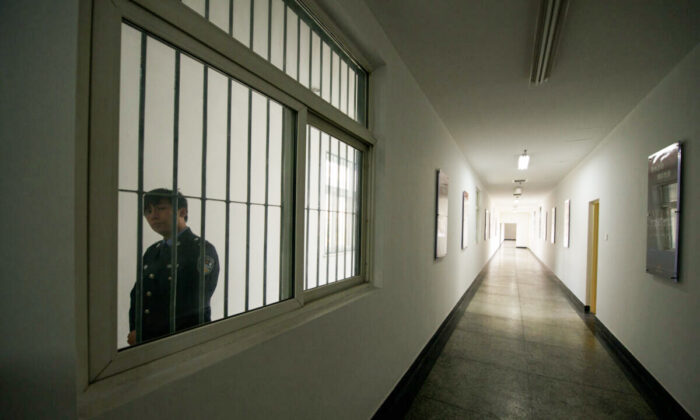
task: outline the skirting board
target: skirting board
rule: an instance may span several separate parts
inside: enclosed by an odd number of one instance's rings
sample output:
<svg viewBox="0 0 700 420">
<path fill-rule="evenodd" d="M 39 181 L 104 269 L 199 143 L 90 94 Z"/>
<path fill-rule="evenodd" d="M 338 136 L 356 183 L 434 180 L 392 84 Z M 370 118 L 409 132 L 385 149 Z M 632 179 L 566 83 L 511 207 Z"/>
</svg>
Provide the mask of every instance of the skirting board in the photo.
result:
<svg viewBox="0 0 700 420">
<path fill-rule="evenodd" d="M 403 418 L 407 412 L 420 389 L 456 327 L 459 320 L 463 315 L 472 298 L 481 284 L 487 272 L 491 260 L 490 259 L 466 291 L 426 345 L 391 393 L 373 416 L 373 420 Z"/>
<path fill-rule="evenodd" d="M 611 355 L 613 359 L 658 417 L 664 419 L 693 419 L 690 415 L 673 397 L 608 329 L 595 315 L 590 313 L 590 307 L 583 304 L 569 288 L 530 250 L 533 256 L 538 260 L 545 270 L 548 278 L 559 285 L 564 292 L 572 306 L 588 327 Z"/>
</svg>

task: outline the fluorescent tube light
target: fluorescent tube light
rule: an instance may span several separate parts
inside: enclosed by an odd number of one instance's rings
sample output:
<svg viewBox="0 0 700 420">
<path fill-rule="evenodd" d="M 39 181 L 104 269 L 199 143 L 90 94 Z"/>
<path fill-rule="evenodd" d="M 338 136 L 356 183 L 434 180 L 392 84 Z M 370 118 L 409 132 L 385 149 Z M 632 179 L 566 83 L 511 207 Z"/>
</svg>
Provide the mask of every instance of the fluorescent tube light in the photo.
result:
<svg viewBox="0 0 700 420">
<path fill-rule="evenodd" d="M 519 156 L 518 163 L 518 169 L 520 170 L 524 170 L 528 169 L 530 157 L 528 154 L 527 156 L 526 149 L 523 154 Z"/>
<path fill-rule="evenodd" d="M 540 7 L 540 11 L 535 32 L 535 39 L 532 64 L 531 69 L 530 82 L 534 85 L 539 85 L 547 81 L 550 75 L 560 37 L 562 25 L 568 9 L 568 0 L 541 0 Z"/>
</svg>

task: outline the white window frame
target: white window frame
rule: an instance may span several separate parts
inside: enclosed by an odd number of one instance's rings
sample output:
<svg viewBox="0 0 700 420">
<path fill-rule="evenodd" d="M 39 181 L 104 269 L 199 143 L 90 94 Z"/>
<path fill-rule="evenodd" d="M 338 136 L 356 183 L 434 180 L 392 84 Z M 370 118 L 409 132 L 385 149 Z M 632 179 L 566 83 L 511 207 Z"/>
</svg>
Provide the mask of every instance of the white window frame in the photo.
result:
<svg viewBox="0 0 700 420">
<path fill-rule="evenodd" d="M 312 311 L 314 306 L 304 305 L 315 300 L 341 302 L 348 289 L 370 283 L 371 227 L 371 202 L 373 178 L 373 147 L 375 142 L 368 129 L 350 118 L 177 0 L 83 0 L 82 7 L 92 9 L 90 56 L 88 160 L 87 201 L 87 238 L 88 242 L 87 275 L 86 345 L 87 361 L 83 375 L 88 383 L 81 397 L 82 413 L 94 413 L 115 404 L 114 390 L 126 383 L 165 372 L 188 351 L 194 355 L 216 350 L 210 343 L 216 339 L 223 346 L 234 341 L 228 337 L 248 327 L 289 314 Z M 122 24 L 124 20 L 169 43 L 288 107 L 296 112 L 296 144 L 294 191 L 293 298 L 122 351 L 117 349 L 117 282 L 119 102 L 119 80 Z M 360 275 L 304 292 L 304 220 L 306 161 L 306 124 L 317 127 L 361 151 L 363 155 L 361 172 Z M 260 332 L 260 336 L 269 336 L 272 330 Z M 270 328 L 280 333 L 279 325 Z"/>
</svg>

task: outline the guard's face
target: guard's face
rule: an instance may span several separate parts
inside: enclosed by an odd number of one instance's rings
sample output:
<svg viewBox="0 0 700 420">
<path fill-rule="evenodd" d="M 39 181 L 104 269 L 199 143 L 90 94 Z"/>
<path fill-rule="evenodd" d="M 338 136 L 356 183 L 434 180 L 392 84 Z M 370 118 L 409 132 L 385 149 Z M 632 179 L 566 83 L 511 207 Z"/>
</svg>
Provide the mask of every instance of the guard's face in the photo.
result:
<svg viewBox="0 0 700 420">
<path fill-rule="evenodd" d="M 145 211 L 144 215 L 152 230 L 164 237 L 167 238 L 171 237 L 173 219 L 173 208 L 168 200 L 164 200 L 157 204 L 149 206 Z M 178 210 L 178 220 L 177 222 L 178 228 L 185 223 L 184 218 L 187 210 L 183 208 Z"/>
</svg>

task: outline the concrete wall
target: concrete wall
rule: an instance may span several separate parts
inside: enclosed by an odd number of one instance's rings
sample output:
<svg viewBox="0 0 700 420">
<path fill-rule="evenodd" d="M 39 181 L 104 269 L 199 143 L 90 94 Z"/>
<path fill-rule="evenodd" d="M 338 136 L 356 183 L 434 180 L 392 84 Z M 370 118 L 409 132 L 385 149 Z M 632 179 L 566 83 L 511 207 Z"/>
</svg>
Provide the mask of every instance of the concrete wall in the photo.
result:
<svg viewBox="0 0 700 420">
<path fill-rule="evenodd" d="M 671 394 L 695 417 L 700 417 L 700 327 L 700 284 L 698 280 L 700 261 L 697 257 L 699 246 L 700 226 L 697 222 L 700 204 L 700 98 L 700 46 L 697 46 L 659 83 L 585 160 L 566 176 L 542 206 L 546 209 L 557 206 L 557 241 L 555 245 L 536 239 L 531 248 L 583 302 L 586 298 L 586 269 L 588 202 L 600 199 L 599 256 L 597 316 Z M 684 141 L 684 179 L 681 215 L 681 277 L 678 283 L 645 273 L 646 248 L 647 156 L 678 140 Z M 571 247 L 565 250 L 561 243 L 563 232 L 563 201 L 571 198 Z"/>
<path fill-rule="evenodd" d="M 372 76 L 374 134 L 377 139 L 374 281 L 379 290 L 224 361 L 165 386 L 103 415 L 107 418 L 368 418 L 375 412 L 497 248 L 498 240 L 475 242 L 477 232 L 470 227 L 469 248 L 460 250 L 461 193 L 464 189 L 474 198 L 477 185 L 482 189 L 482 208 L 490 208 L 488 196 L 465 158 L 362 1 L 322 2 L 349 37 L 355 40 L 378 67 Z M 78 176 L 84 162 L 76 162 L 77 133 L 87 125 L 75 123 L 82 108 L 76 112 L 76 82 L 78 70 L 78 3 L 42 1 L 0 5 L 3 68 L 2 101 L 2 216 L 5 238 L 2 255 L 4 289 L 2 294 L 1 413 L 16 417 L 74 418 L 76 414 L 76 389 L 80 383 L 75 366 L 86 364 L 86 356 L 76 351 L 76 341 L 84 341 L 81 331 L 85 320 L 76 319 L 76 306 L 83 307 L 85 290 L 76 285 L 84 243 L 75 239 L 84 209 L 76 191 L 86 181 Z M 435 170 L 441 168 L 450 176 L 448 255 L 439 261 L 433 259 L 435 211 Z M 475 202 L 470 200 L 470 223 L 474 223 Z"/>
<path fill-rule="evenodd" d="M 0 254 L 2 278 L 0 337 L 0 418 L 70 418 L 76 415 L 75 223 L 75 189 L 76 87 L 78 2 L 41 0 L 32 2 L 0 1 L 0 61 L 3 65 L 0 80 L 0 193 L 2 200 L 0 215 L 3 237 Z"/>
</svg>

